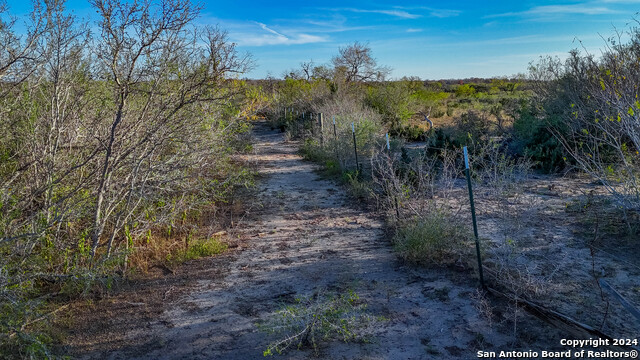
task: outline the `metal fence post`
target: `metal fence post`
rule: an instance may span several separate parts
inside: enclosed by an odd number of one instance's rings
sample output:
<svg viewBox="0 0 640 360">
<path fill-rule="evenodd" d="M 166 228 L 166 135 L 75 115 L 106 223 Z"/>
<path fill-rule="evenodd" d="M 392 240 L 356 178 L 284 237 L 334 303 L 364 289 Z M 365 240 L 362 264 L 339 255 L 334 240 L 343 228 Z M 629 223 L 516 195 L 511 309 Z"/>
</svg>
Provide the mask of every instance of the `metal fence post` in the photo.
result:
<svg viewBox="0 0 640 360">
<path fill-rule="evenodd" d="M 470 175 L 469 159 L 468 154 L 467 148 L 466 146 L 462 148 L 464 152 L 465 170 L 467 180 L 471 211 L 472 217 L 473 227 L 475 239 L 476 249 L 479 272 L 480 281 L 483 288 L 486 289 L 486 286 L 484 281 L 482 264 L 479 239 L 477 226 L 475 209 L 473 196 L 472 185 Z"/>
<path fill-rule="evenodd" d="M 355 160 L 356 164 L 356 170 L 359 171 L 359 165 L 357 149 L 357 143 L 356 139 L 355 126 L 353 122 L 352 123 L 352 131 L 354 147 Z"/>
<path fill-rule="evenodd" d="M 324 147 L 324 130 L 323 115 L 324 114 L 320 113 L 318 115 L 320 127 L 320 134 L 321 146 Z"/>
<path fill-rule="evenodd" d="M 333 126 L 334 138 L 337 143 L 337 137 L 336 122 L 336 118 L 337 117 L 333 116 Z"/>
</svg>

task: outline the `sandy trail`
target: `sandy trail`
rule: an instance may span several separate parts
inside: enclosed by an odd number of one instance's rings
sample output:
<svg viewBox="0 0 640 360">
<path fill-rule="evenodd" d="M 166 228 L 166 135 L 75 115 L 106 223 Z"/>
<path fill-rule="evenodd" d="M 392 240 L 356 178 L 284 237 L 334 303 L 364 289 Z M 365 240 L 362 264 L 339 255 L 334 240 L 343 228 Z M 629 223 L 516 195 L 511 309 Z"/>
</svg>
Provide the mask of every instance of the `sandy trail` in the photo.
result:
<svg viewBox="0 0 640 360">
<path fill-rule="evenodd" d="M 473 359 L 477 350 L 515 349 L 509 343 L 514 338 L 502 332 L 505 326 L 490 326 L 473 305 L 477 283 L 468 272 L 457 273 L 449 269 L 413 269 L 399 262 L 385 236 L 382 221 L 351 205 L 343 190 L 334 182 L 322 179 L 314 172 L 316 166 L 301 159 L 296 153 L 296 144 L 285 142 L 282 134 L 269 129 L 265 123 L 257 123 L 255 133 L 255 153 L 251 156 L 262 176 L 255 200 L 263 206 L 239 225 L 246 248 L 232 256 L 221 276 L 198 280 L 198 287 L 166 306 L 160 318 L 130 333 L 129 339 L 142 333 L 154 341 L 101 353 L 85 354 L 85 358 L 132 359 L 259 359 L 270 342 L 276 340 L 272 335 L 259 331 L 256 325 L 296 297 L 305 297 L 319 291 L 342 293 L 348 290 L 355 291 L 367 305 L 370 314 L 388 319 L 379 324 L 371 343 L 345 343 L 337 341 L 320 344 L 319 357 L 330 359 Z M 302 359 L 314 356 L 312 349 L 293 350 L 281 356 L 285 358 Z"/>
</svg>

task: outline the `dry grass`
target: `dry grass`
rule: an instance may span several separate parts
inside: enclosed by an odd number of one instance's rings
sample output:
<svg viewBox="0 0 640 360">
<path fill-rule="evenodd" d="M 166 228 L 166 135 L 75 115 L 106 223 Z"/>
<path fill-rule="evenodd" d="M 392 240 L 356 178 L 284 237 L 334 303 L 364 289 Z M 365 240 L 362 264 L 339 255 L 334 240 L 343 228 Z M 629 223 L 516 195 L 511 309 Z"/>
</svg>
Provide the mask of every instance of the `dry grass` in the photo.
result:
<svg viewBox="0 0 640 360">
<path fill-rule="evenodd" d="M 137 245 L 128 257 L 128 268 L 135 269 L 144 272 L 157 265 L 174 265 L 198 258 L 216 255 L 225 251 L 227 247 L 221 236 L 206 237 L 202 236 L 187 235 L 179 236 L 167 236 L 163 234 L 153 234 L 144 239 L 139 239 Z"/>
<path fill-rule="evenodd" d="M 414 218 L 400 225 L 394 240 L 394 245 L 400 257 L 409 262 L 426 265 L 431 264 L 441 265 L 454 263 L 468 252 L 471 234 L 444 210 L 433 210 L 420 217 Z"/>
</svg>

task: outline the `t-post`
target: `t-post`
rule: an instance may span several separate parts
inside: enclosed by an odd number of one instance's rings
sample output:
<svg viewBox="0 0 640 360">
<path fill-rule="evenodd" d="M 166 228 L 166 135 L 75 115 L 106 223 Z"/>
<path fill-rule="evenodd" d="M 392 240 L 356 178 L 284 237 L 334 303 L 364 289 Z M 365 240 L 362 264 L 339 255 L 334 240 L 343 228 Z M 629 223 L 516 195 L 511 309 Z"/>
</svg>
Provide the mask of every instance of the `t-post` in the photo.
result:
<svg viewBox="0 0 640 360">
<path fill-rule="evenodd" d="M 324 127 L 323 114 L 319 112 L 318 117 L 320 128 L 320 136 L 321 146 L 324 147 Z"/>
<path fill-rule="evenodd" d="M 484 281 L 482 264 L 479 239 L 477 226 L 475 209 L 474 202 L 470 172 L 468 152 L 466 145 L 463 148 L 464 153 L 465 171 L 467 180 L 471 211 L 473 227 L 474 232 L 476 249 L 480 281 L 483 289 L 487 289 Z"/>
<path fill-rule="evenodd" d="M 352 131 L 354 147 L 355 160 L 356 164 L 356 171 L 359 171 L 359 165 L 357 149 L 356 135 L 355 130 L 355 126 L 353 122 L 352 123 Z"/>
</svg>

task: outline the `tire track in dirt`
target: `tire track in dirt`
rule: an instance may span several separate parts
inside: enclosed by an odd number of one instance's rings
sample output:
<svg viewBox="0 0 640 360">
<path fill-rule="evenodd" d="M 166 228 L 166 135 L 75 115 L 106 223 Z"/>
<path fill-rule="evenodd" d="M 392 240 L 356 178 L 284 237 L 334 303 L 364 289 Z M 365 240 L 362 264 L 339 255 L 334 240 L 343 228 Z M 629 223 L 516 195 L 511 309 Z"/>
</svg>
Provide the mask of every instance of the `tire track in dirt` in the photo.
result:
<svg viewBox="0 0 640 360">
<path fill-rule="evenodd" d="M 510 335 L 499 332 L 497 325 L 491 327 L 472 304 L 477 285 L 467 272 L 457 274 L 449 269 L 412 269 L 399 262 L 385 237 L 382 221 L 351 205 L 343 190 L 331 181 L 321 179 L 314 171 L 316 166 L 298 157 L 295 144 L 285 142 L 282 134 L 269 129 L 265 123 L 258 123 L 255 132 L 255 154 L 251 156 L 262 176 L 256 201 L 262 204 L 261 209 L 240 225 L 247 247 L 238 253 L 228 266 L 226 274 L 220 278 L 200 280 L 198 288 L 169 306 L 160 319 L 148 325 L 146 331 L 156 340 L 135 349 L 115 351 L 101 358 L 118 359 L 261 359 L 268 344 L 275 338 L 257 329 L 256 324 L 278 310 L 282 304 L 324 290 L 338 291 L 353 290 L 367 303 L 369 312 L 389 319 L 379 323 L 372 343 L 345 343 L 337 341 L 320 345 L 319 357 L 330 359 L 473 359 L 477 350 L 509 349 Z M 311 349 L 293 350 L 281 357 L 295 359 L 303 359 L 315 356 Z"/>
</svg>

